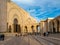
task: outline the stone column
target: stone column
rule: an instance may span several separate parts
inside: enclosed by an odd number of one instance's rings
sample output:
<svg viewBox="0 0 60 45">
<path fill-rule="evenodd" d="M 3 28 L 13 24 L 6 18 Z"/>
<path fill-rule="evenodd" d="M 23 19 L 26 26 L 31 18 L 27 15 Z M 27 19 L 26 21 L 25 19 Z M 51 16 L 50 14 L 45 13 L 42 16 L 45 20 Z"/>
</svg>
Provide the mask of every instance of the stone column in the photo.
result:
<svg viewBox="0 0 60 45">
<path fill-rule="evenodd" d="M 54 28 L 53 30 L 54 27 L 54 22 L 52 20 L 52 34 L 54 31 L 53 32 Z"/>
<path fill-rule="evenodd" d="M 14 33 L 14 24 L 12 24 L 11 28 L 12 26 L 12 28 L 11 32 Z"/>
<path fill-rule="evenodd" d="M 38 27 L 36 25 L 35 30 L 36 28 L 36 33 L 38 33 Z"/>
<path fill-rule="evenodd" d="M 60 31 L 60 19 L 59 21 L 59 33 Z"/>
<path fill-rule="evenodd" d="M 51 24 L 52 32 L 53 34 L 53 24 Z"/>
<path fill-rule="evenodd" d="M 53 30 L 54 26 L 54 19 L 52 22 L 52 34 L 53 32 L 54 28 Z"/>
<path fill-rule="evenodd" d="M 57 32 L 59 32 L 59 20 L 57 20 Z"/>
<path fill-rule="evenodd" d="M 57 20 L 55 20 L 55 27 L 57 33 Z"/>
<path fill-rule="evenodd" d="M 41 23 L 40 26 L 41 36 L 43 35 L 43 23 Z"/>
</svg>

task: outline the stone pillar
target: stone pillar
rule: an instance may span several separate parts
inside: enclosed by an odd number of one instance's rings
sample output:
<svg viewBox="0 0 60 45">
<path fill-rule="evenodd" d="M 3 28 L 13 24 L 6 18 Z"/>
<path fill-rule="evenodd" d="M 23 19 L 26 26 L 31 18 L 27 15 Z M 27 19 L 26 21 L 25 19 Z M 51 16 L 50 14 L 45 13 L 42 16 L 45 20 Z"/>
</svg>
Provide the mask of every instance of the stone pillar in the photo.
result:
<svg viewBox="0 0 60 45">
<path fill-rule="evenodd" d="M 11 33 L 14 33 L 14 24 L 12 24 L 11 27 L 12 28 Z"/>
<path fill-rule="evenodd" d="M 54 24 L 55 22 L 55 28 L 57 33 L 57 20 L 55 20 Z"/>
<path fill-rule="evenodd" d="M 52 34 L 53 32 L 53 24 L 51 24 Z"/>
<path fill-rule="evenodd" d="M 8 22 L 7 25 L 7 33 L 9 29 L 8 28 Z"/>
<path fill-rule="evenodd" d="M 53 32 L 54 28 L 53 30 L 54 27 L 54 22 L 52 20 L 52 34 L 54 31 Z"/>
<path fill-rule="evenodd" d="M 57 20 L 57 32 L 59 32 L 59 20 Z"/>
<path fill-rule="evenodd" d="M 53 34 L 53 27 L 54 29 L 53 20 L 51 25 L 52 31 Z"/>
<path fill-rule="evenodd" d="M 6 32 L 7 30 L 7 4 L 8 0 L 0 0 L 0 32 Z"/>
<path fill-rule="evenodd" d="M 41 21 L 40 26 L 40 33 L 42 37 L 43 34 L 43 23 Z"/>
<path fill-rule="evenodd" d="M 59 21 L 59 33 L 60 31 L 60 19 Z"/>
</svg>

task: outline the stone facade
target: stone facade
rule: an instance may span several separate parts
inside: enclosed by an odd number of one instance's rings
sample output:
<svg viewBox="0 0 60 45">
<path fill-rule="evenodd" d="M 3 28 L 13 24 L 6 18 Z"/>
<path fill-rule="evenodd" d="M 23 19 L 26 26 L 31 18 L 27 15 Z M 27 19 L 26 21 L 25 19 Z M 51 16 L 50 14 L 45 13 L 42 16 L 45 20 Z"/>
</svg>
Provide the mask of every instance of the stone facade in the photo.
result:
<svg viewBox="0 0 60 45">
<path fill-rule="evenodd" d="M 40 21 L 40 25 L 39 23 L 40 27 L 40 33 L 43 34 L 45 32 L 55 33 L 59 33 L 60 31 L 60 16 L 53 18 L 49 18 L 46 20 Z"/>
<path fill-rule="evenodd" d="M 34 28 L 34 32 L 36 32 L 37 28 L 36 30 L 36 27 L 38 24 L 36 20 L 37 19 L 35 19 L 32 17 L 24 10 L 11 1 L 9 0 L 0 0 L 0 7 L 1 5 L 0 10 L 0 28 L 1 32 L 0 30 L 1 33 L 4 32 L 7 34 L 7 33 L 14 34 L 18 33 L 19 34 L 32 33 L 33 33 L 33 31 L 31 27 L 33 24 Z"/>
<path fill-rule="evenodd" d="M 54 19 L 53 18 L 49 18 L 46 20 L 47 24 L 46 22 L 47 27 L 46 31 L 47 29 L 47 32 L 50 32 L 52 27 L 50 22 L 52 22 L 50 21 Z"/>
<path fill-rule="evenodd" d="M 40 33 L 42 34 L 46 32 L 47 32 L 47 21 L 45 20 L 41 20 L 39 24 L 40 26 Z"/>
<path fill-rule="evenodd" d="M 6 32 L 7 25 L 6 27 L 7 23 L 7 17 L 6 19 L 7 15 L 7 2 L 9 1 L 5 0 L 0 0 L 0 32 Z"/>
<path fill-rule="evenodd" d="M 57 33 L 60 32 L 60 16 L 57 17 L 52 20 L 51 20 L 50 24 L 51 22 L 52 27 L 51 30 L 52 28 L 51 32 Z"/>
</svg>

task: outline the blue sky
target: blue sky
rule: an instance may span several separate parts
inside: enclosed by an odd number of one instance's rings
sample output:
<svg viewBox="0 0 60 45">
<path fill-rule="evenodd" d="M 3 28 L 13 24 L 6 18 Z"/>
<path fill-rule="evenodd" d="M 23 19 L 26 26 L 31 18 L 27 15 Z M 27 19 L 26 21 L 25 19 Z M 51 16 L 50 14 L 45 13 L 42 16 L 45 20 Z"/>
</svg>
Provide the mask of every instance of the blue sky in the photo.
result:
<svg viewBox="0 0 60 45">
<path fill-rule="evenodd" d="M 29 13 L 30 13 L 30 15 L 36 19 L 37 19 L 38 23 L 40 20 L 47 19 L 49 16 L 49 18 L 53 18 L 60 15 L 60 0 L 11 0 L 17 4 Z"/>
</svg>

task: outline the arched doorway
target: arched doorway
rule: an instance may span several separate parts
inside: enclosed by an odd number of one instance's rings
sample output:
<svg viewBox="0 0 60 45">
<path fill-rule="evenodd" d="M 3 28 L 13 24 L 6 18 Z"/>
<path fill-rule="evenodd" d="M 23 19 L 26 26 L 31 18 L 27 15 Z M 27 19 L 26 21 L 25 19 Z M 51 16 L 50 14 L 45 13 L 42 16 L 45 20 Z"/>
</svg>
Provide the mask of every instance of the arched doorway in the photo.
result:
<svg viewBox="0 0 60 45">
<path fill-rule="evenodd" d="M 34 26 L 32 25 L 31 27 L 33 34 L 35 33 L 34 30 Z"/>
<path fill-rule="evenodd" d="M 7 32 L 11 33 L 11 29 L 12 29 L 10 24 L 9 29 L 9 31 Z"/>
<path fill-rule="evenodd" d="M 27 34 L 28 33 L 27 26 L 25 26 L 25 33 Z"/>
<path fill-rule="evenodd" d="M 56 32 L 55 26 L 53 21 L 53 33 L 57 33 Z"/>
<path fill-rule="evenodd" d="M 14 27 L 14 33 L 21 33 L 21 29 L 19 23 L 18 25 L 18 20 L 15 18 L 13 23 Z"/>
<path fill-rule="evenodd" d="M 59 20 L 57 20 L 57 31 L 59 34 Z"/>
<path fill-rule="evenodd" d="M 39 30 L 39 25 L 36 26 L 37 34 Z"/>
<path fill-rule="evenodd" d="M 40 32 L 40 26 L 38 25 L 36 26 L 36 30 L 37 32 L 35 33 L 39 34 Z"/>
</svg>

